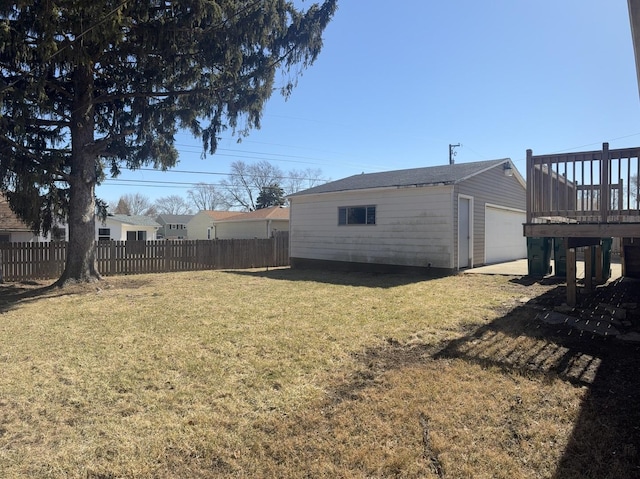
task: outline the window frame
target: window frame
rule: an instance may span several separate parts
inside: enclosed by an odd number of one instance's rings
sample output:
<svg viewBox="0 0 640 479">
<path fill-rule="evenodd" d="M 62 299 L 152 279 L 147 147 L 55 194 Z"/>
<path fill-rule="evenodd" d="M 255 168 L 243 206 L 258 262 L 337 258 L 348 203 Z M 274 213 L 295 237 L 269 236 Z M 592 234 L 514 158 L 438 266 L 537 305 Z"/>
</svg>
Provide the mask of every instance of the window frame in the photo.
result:
<svg viewBox="0 0 640 479">
<path fill-rule="evenodd" d="M 360 205 L 358 206 L 342 206 L 338 207 L 338 226 L 375 226 L 377 223 L 377 205 Z M 357 221 L 362 217 L 364 221 Z"/>
<path fill-rule="evenodd" d="M 111 239 L 111 228 L 98 228 L 98 241 L 110 241 Z"/>
</svg>

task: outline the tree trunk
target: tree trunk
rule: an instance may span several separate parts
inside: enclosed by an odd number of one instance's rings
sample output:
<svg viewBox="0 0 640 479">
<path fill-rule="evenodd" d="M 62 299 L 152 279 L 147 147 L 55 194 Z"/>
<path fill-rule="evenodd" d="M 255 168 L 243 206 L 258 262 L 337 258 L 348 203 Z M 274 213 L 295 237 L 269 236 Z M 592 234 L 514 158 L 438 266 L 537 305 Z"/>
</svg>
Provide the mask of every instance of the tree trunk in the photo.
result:
<svg viewBox="0 0 640 479">
<path fill-rule="evenodd" d="M 71 132 L 72 154 L 70 178 L 70 198 L 68 224 L 69 228 L 69 244 L 64 272 L 58 282 L 60 286 L 70 282 L 91 282 L 101 279 L 96 263 L 95 232 L 95 188 L 97 180 L 96 168 L 97 154 L 93 149 L 94 142 L 95 114 L 92 102 L 93 92 L 93 74 L 89 65 L 80 65 L 74 73 L 74 107 L 71 117 Z"/>
</svg>

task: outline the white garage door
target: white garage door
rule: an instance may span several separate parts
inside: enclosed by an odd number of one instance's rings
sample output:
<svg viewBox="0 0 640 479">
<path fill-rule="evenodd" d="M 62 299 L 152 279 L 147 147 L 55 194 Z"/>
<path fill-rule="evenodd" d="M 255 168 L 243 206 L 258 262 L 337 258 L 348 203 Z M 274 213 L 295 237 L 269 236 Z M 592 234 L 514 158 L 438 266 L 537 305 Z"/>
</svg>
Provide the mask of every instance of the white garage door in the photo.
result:
<svg viewBox="0 0 640 479">
<path fill-rule="evenodd" d="M 526 213 L 522 212 L 487 206 L 485 214 L 485 263 L 489 264 L 524 258 L 527 256 L 526 239 L 523 235 L 523 225 L 526 221 Z"/>
</svg>

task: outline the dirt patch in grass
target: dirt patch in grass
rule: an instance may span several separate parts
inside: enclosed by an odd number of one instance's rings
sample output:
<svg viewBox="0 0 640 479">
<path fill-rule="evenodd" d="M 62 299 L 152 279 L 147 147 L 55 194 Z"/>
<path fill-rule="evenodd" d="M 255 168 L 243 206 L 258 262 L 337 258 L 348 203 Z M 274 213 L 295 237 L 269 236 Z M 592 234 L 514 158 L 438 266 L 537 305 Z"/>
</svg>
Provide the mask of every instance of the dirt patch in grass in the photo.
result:
<svg viewBox="0 0 640 479">
<path fill-rule="evenodd" d="M 204 477 L 432 477 L 436 478 L 631 477 L 638 474 L 638 352 L 633 345 L 575 335 L 540 324 L 535 318 L 540 309 L 562 302 L 563 288 L 553 284 L 520 284 L 512 278 L 464 275 L 429 279 L 415 276 L 279 271 L 208 272 L 118 277 L 68 294 L 47 289 L 25 295 L 20 285 L 1 285 L 0 298 L 0 477 L 123 477 L 134 478 Z"/>
</svg>

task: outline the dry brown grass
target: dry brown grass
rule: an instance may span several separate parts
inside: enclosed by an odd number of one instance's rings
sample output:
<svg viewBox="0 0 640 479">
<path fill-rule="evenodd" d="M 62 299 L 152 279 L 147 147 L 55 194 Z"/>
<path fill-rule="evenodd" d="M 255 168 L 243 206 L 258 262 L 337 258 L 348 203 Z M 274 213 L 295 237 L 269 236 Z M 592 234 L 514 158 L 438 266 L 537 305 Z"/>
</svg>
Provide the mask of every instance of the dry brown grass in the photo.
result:
<svg viewBox="0 0 640 479">
<path fill-rule="evenodd" d="M 585 461 L 566 461 L 597 367 L 596 361 L 576 372 L 562 362 L 576 351 L 538 333 L 533 323 L 534 309 L 522 306 L 521 297 L 545 294 L 554 286 L 523 286 L 506 278 L 463 275 L 431 279 L 408 276 L 281 271 L 208 272 L 112 277 L 97 286 L 30 292 L 34 287 L 0 284 L 0 477 L 140 478 L 235 477 L 407 477 L 490 478 L 550 477 L 581 466 Z M 617 454 L 625 456 L 621 471 L 637 459 L 633 444 Z"/>
</svg>

